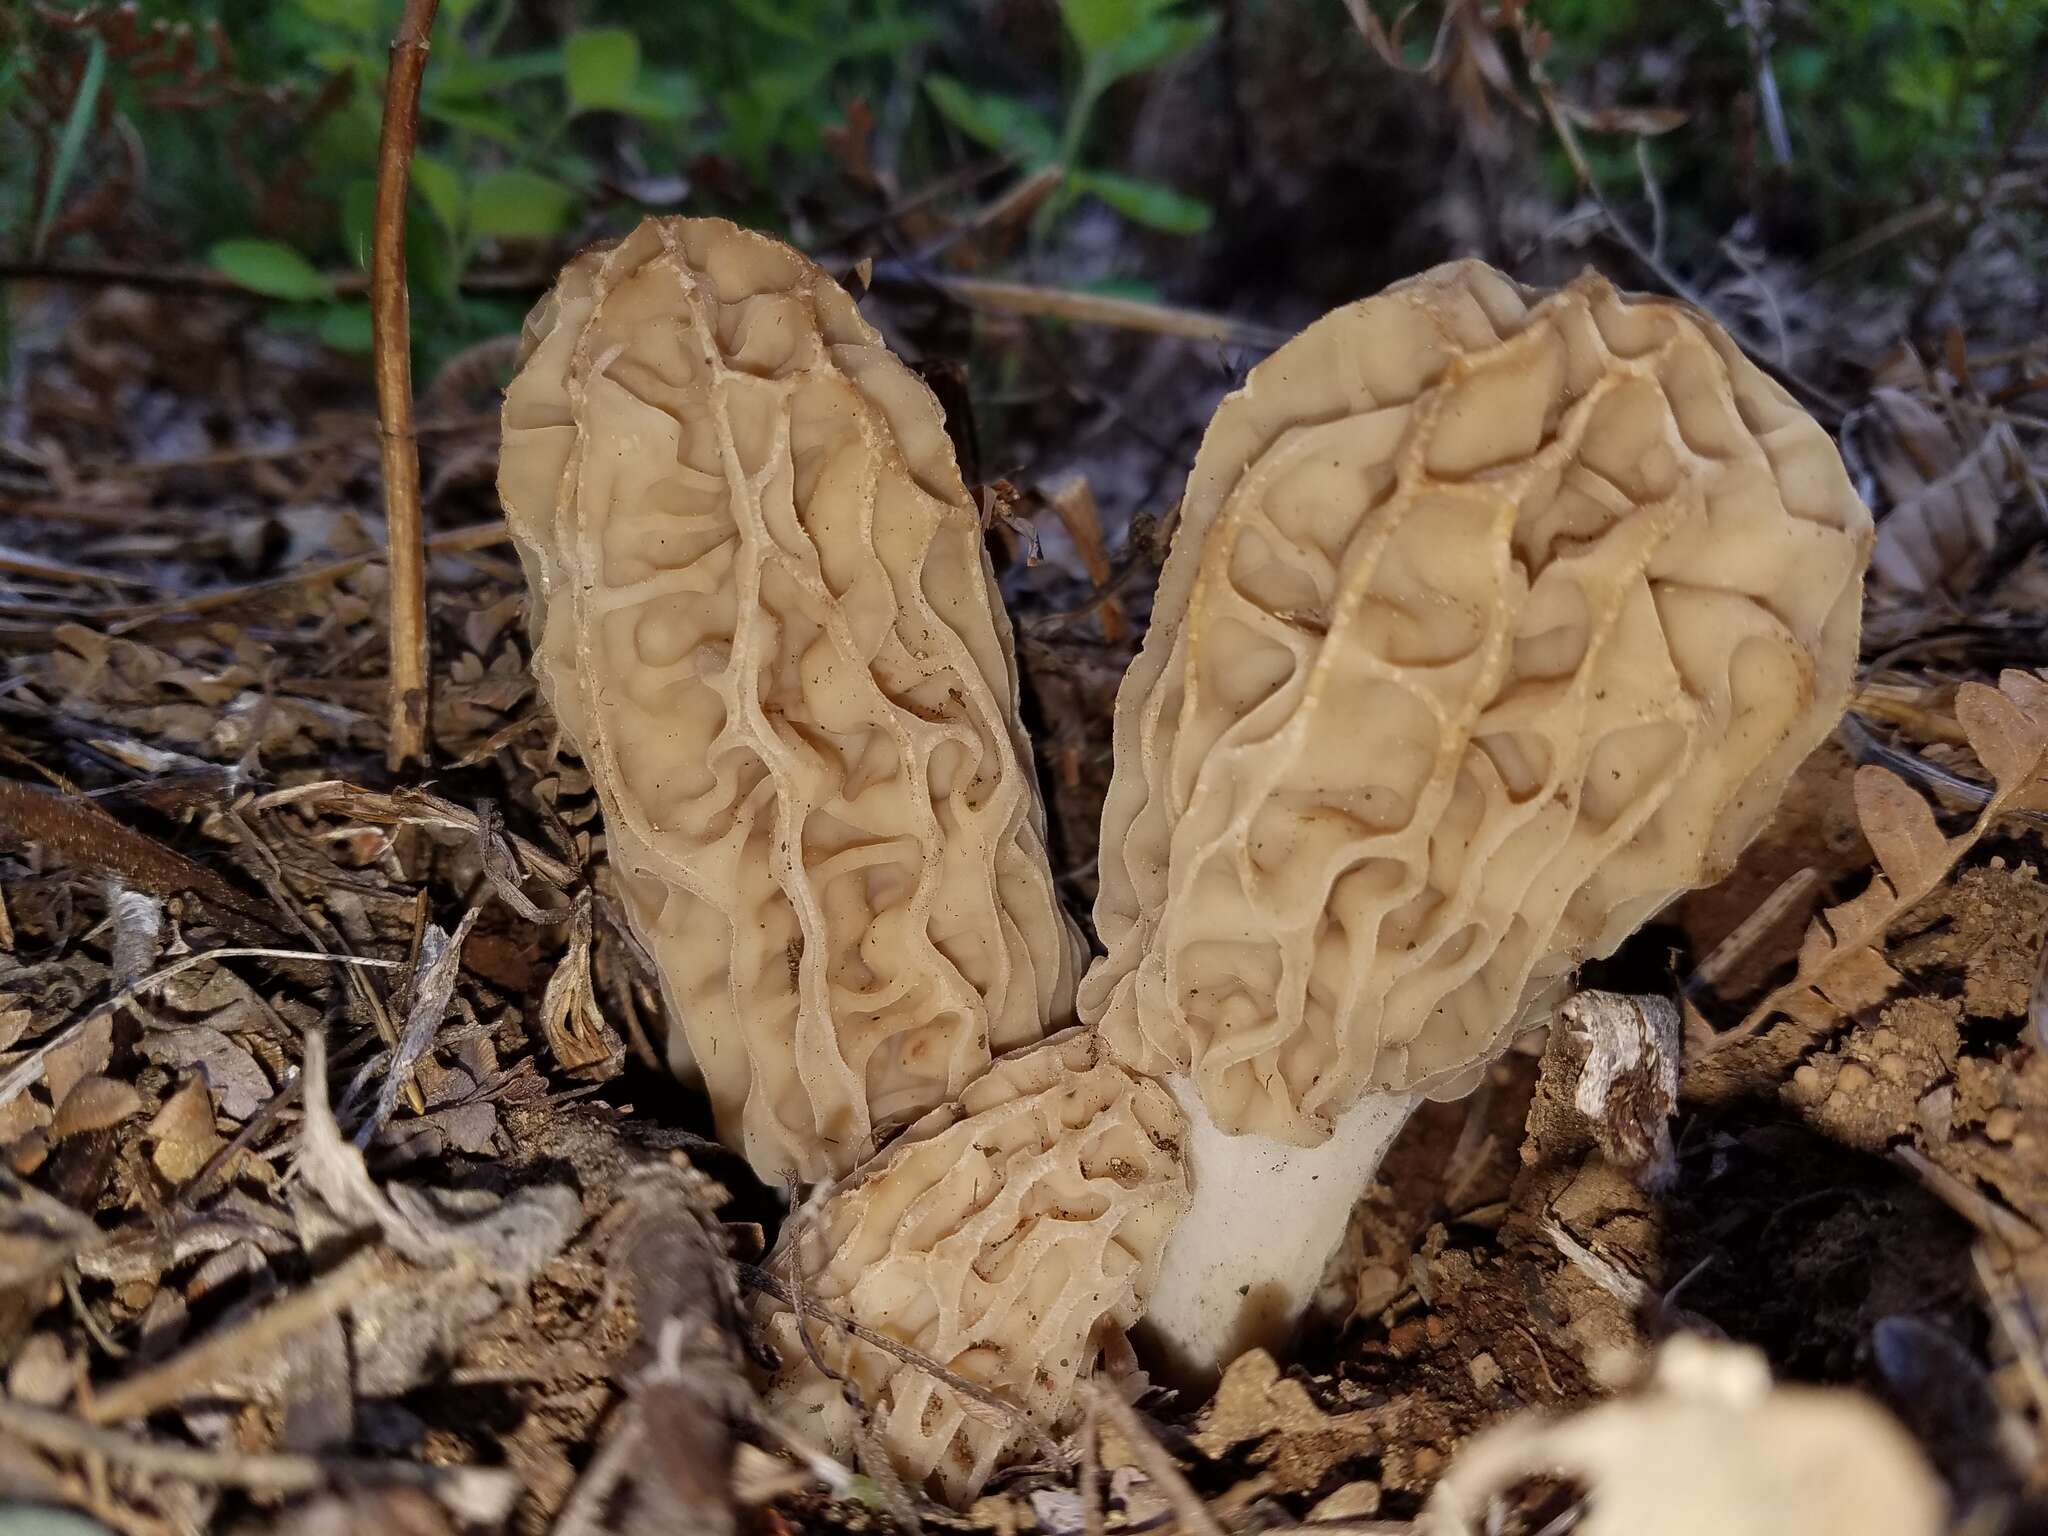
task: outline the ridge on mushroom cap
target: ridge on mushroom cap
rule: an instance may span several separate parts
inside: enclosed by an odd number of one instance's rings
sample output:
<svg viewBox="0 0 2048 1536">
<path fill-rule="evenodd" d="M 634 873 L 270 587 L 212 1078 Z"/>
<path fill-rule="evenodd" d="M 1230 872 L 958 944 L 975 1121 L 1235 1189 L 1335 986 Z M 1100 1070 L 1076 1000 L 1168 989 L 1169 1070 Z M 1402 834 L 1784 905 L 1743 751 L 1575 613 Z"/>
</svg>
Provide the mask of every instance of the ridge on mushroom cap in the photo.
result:
<svg viewBox="0 0 2048 1536">
<path fill-rule="evenodd" d="M 1076 1382 L 1094 1366 L 1104 1327 L 1127 1328 L 1136 1322 L 1157 1270 L 1160 1251 L 1187 1201 L 1179 1148 L 1184 1125 L 1166 1090 L 1116 1064 L 1094 1034 L 1074 1028 L 998 1061 L 953 1105 L 927 1115 L 830 1197 L 816 1219 L 798 1217 L 799 1248 L 786 1235 L 773 1266 L 785 1275 L 800 1257 L 805 1298 L 875 1328 L 1013 1404 L 1042 1430 L 1057 1427 L 1069 1410 Z M 963 1397 L 922 1370 L 813 1318 L 809 1342 L 825 1365 L 857 1387 L 878 1440 L 902 1475 L 960 1503 L 978 1491 L 993 1469 L 1029 1446 L 1022 1427 Z M 800 1434 L 845 1456 L 857 1446 L 855 1416 L 839 1385 L 817 1370 L 790 1308 L 765 1298 L 756 1309 L 782 1362 L 766 1400 Z"/>
<path fill-rule="evenodd" d="M 1677 303 L 1623 295 L 1590 272 L 1548 298 L 1526 293 L 1482 263 L 1460 261 L 1325 316 L 1254 369 L 1204 435 L 1144 646 L 1117 695 L 1096 924 L 1109 953 L 1083 979 L 1081 1015 L 1141 1070 L 1188 1074 L 1220 1127 L 1312 1145 L 1341 1111 L 1372 1091 L 1441 1088 L 1487 1056 L 1587 958 L 1606 954 L 1676 892 L 1718 879 L 1768 816 L 1789 773 L 1833 725 L 1850 686 L 1872 526 L 1827 435 L 1712 322 Z"/>
<path fill-rule="evenodd" d="M 506 394 L 500 491 L 533 594 L 536 673 L 600 791 L 618 891 L 660 973 L 672 1017 L 671 1062 L 702 1073 L 721 1130 L 766 1178 L 821 1177 L 854 1166 L 885 1122 L 912 1118 L 958 1095 L 992 1059 L 1068 1017 L 1083 949 L 1052 888 L 1006 619 L 936 401 L 861 318 L 844 290 L 790 247 L 716 219 L 660 218 L 574 260 L 527 322 L 521 369 Z"/>
</svg>

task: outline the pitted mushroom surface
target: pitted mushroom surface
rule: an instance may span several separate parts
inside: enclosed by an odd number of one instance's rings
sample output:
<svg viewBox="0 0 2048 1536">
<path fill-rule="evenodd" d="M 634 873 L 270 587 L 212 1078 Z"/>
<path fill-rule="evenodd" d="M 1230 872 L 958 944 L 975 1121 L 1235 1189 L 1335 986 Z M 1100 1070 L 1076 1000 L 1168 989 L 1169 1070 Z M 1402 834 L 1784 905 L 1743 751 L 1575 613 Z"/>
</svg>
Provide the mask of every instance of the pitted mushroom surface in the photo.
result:
<svg viewBox="0 0 2048 1536">
<path fill-rule="evenodd" d="M 1481 263 L 1461 261 L 1326 316 L 1261 364 L 1217 412 L 1198 453 L 1143 650 L 1118 693 L 1096 922 L 1108 952 L 1082 983 L 1081 1014 L 1127 1062 L 1168 1079 L 1192 1122 L 1194 1210 L 1173 1242 L 1152 1321 L 1193 1369 L 1210 1369 L 1299 1309 L 1319 1261 L 1282 1276 L 1257 1232 L 1284 1209 L 1328 1244 L 1417 1091 L 1454 1092 L 1524 1024 L 1546 1017 L 1579 962 L 1607 954 L 1674 894 L 1719 879 L 1770 814 L 1788 775 L 1840 717 L 1851 683 L 1871 525 L 1825 432 L 1706 319 L 1676 303 L 1624 295 L 1591 273 L 1548 297 L 1526 292 Z M 1283 1196 L 1292 1169 L 1318 1187 Z"/>
<path fill-rule="evenodd" d="M 527 323 L 523 362 L 505 401 L 500 493 L 530 581 L 537 673 L 602 797 L 612 869 L 635 930 L 659 969 L 669 1007 L 672 1064 L 703 1078 L 723 1135 L 769 1180 L 838 1175 L 872 1151 L 879 1131 L 956 1099 L 999 1053 L 1033 1042 L 1070 1016 L 1081 943 L 1053 894 L 1005 615 L 936 402 L 825 273 L 782 243 L 711 219 L 660 218 L 574 261 Z"/>
<path fill-rule="evenodd" d="M 1062 1426 L 1077 1384 L 1097 1363 L 1105 1330 L 1131 1327 L 1157 1271 L 1161 1247 L 1185 1204 L 1180 1118 L 1164 1089 L 1115 1063 L 1095 1036 L 1075 1028 L 999 1061 L 953 1105 L 923 1118 L 827 1202 L 776 1258 L 783 1274 L 800 1261 L 804 1293 L 993 1391 L 1044 1429 Z M 877 1437 L 900 1474 L 962 1503 L 973 1497 L 992 1470 L 1030 1445 L 1021 1427 L 962 1397 L 928 1373 L 815 1319 L 808 1326 L 817 1356 L 859 1390 Z M 797 1432 L 846 1456 L 855 1449 L 853 1412 L 841 1389 L 813 1366 L 791 1309 L 769 1301 L 760 1310 L 783 1367 L 766 1398 Z"/>
</svg>

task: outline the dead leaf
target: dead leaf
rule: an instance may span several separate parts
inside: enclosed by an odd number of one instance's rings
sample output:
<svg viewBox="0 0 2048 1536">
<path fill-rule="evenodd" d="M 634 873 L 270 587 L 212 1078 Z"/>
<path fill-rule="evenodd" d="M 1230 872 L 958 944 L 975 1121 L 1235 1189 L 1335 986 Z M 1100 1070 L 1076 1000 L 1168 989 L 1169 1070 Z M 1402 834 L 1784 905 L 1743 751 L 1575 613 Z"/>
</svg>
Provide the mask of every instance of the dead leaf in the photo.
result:
<svg viewBox="0 0 2048 1536">
<path fill-rule="evenodd" d="M 2026 715 L 2012 699 L 1998 689 L 1975 681 L 1959 684 L 1954 707 L 1972 750 L 1998 785 L 2016 784 L 2030 778 L 2040 766 L 2045 739 L 2042 727 Z"/>
<path fill-rule="evenodd" d="M 146 1130 L 154 1142 L 153 1161 L 159 1172 L 174 1185 L 181 1185 L 196 1175 L 223 1143 L 216 1128 L 212 1099 L 203 1077 L 194 1075 L 163 1103 Z"/>
<path fill-rule="evenodd" d="M 1227 1369 L 1215 1397 L 1202 1415 L 1192 1441 L 1206 1456 L 1216 1460 L 1245 1442 L 1259 1442 L 1249 1460 L 1269 1473 L 1275 1492 L 1304 1493 L 1322 1483 L 1332 1470 L 1346 1462 L 1376 1453 L 1381 1442 L 1367 1413 L 1329 1414 L 1319 1407 L 1300 1380 L 1282 1376 L 1272 1356 L 1262 1349 L 1239 1356 Z"/>
<path fill-rule="evenodd" d="M 130 1084 L 96 1074 L 79 1080 L 62 1099 L 56 1111 L 51 1128 L 52 1140 L 58 1141 L 95 1131 L 108 1130 L 142 1111 L 142 1098 Z"/>
<path fill-rule="evenodd" d="M 422 932 L 407 1020 L 380 1087 L 375 1109 L 356 1136 L 356 1145 L 365 1147 L 396 1108 L 400 1093 L 411 1078 L 414 1066 L 431 1045 L 449 1009 L 460 967 L 462 948 L 482 909 L 474 906 L 465 913 L 452 935 L 430 922 Z"/>
<path fill-rule="evenodd" d="M 0 993 L 0 1052 L 12 1049 L 34 1020 L 34 1012 L 18 993 Z"/>
<path fill-rule="evenodd" d="M 1962 440 L 1948 418 L 1917 396 L 1894 386 L 1873 391 L 1874 419 L 1866 451 L 1888 509 L 1879 522 L 1871 570 L 1876 577 L 1910 593 L 1924 593 L 1954 580 L 1994 543 L 1998 529 L 2007 455 L 1998 429 L 1987 430 L 1970 443 Z"/>
<path fill-rule="evenodd" d="M 62 1340 L 55 1333 L 39 1332 L 32 1335 L 20 1345 L 7 1369 L 6 1392 L 14 1400 L 50 1408 L 61 1406 L 70 1395 L 77 1379 L 76 1368 Z"/>
<path fill-rule="evenodd" d="M 2001 702 L 1992 702 L 1977 684 L 1958 689 L 1958 717 L 1981 759 L 1997 778 L 1997 788 L 1966 831 L 1954 837 L 1943 836 L 1925 799 L 1891 771 L 1869 764 L 1857 771 L 1854 794 L 1862 827 L 1882 867 L 1858 896 L 1827 910 L 1808 927 L 1793 978 L 1767 995 L 1736 1030 L 1717 1038 L 1721 1044 L 1747 1037 L 1777 1014 L 1790 1014 L 1809 1024 L 1824 1024 L 1833 1014 L 1858 1012 L 1883 1000 L 1901 979 L 1882 952 L 1889 928 L 1942 881 L 1957 862 L 2009 811 L 2028 807 L 2045 788 L 2042 771 L 2048 767 L 2048 682 L 2031 673 L 2008 669 L 2000 678 Z"/>
<path fill-rule="evenodd" d="M 543 996 L 540 1019 L 543 1035 L 562 1070 L 601 1082 L 617 1075 L 623 1065 L 625 1047 L 597 1004 L 592 988 L 591 951 L 592 936 L 590 899 L 587 892 L 578 898 L 568 948 L 549 980 Z"/>
<path fill-rule="evenodd" d="M 1861 827 L 1891 885 L 1910 901 L 1936 884 L 1951 862 L 1947 841 L 1940 831 L 1928 802 L 1889 769 L 1868 763 L 1857 770 L 1854 780 L 1854 797 Z"/>
<path fill-rule="evenodd" d="M 267 1101 L 275 1089 L 251 1053 L 209 1024 L 182 1028 L 149 1030 L 140 1038 L 139 1049 L 149 1060 L 178 1069 L 196 1068 L 204 1074 L 207 1086 L 219 1097 L 220 1112 L 232 1120 L 247 1120 Z"/>
<path fill-rule="evenodd" d="M 110 1015 L 100 1012 L 83 1022 L 74 1035 L 48 1046 L 42 1057 L 42 1075 L 53 1104 L 61 1103 L 79 1081 L 87 1076 L 104 1072 L 111 1060 L 112 1020 Z"/>
</svg>

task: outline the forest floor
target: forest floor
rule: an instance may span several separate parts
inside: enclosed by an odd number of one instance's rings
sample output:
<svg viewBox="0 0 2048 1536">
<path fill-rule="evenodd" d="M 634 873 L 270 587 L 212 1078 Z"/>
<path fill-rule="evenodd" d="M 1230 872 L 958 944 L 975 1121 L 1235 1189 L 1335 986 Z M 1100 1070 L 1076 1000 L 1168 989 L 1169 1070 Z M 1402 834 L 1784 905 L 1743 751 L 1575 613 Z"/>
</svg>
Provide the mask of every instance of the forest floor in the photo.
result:
<svg viewBox="0 0 2048 1536">
<path fill-rule="evenodd" d="M 257 326 L 243 301 L 174 287 L 22 287 L 0 464 L 0 1494 L 79 1508 L 113 1530 L 840 1529 L 885 1521 L 872 1483 L 818 1480 L 750 1432 L 737 1300 L 780 1212 L 660 1065 L 661 1005 L 612 898 L 591 782 L 558 745 L 527 668 L 523 581 L 495 508 L 496 400 L 511 342 L 463 353 L 419 392 L 431 583 L 432 769 L 385 769 L 386 622 L 376 418 L 359 372 Z M 1765 359 L 1808 385 L 1884 524 L 1854 711 L 1726 882 L 1684 899 L 1582 982 L 1686 1003 L 1672 1179 L 1655 1193 L 1616 1171 L 1570 1105 L 1571 1037 L 1525 1040 L 1469 1098 L 1418 1113 L 1382 1171 L 1291 1359 L 1239 1361 L 1213 1403 L 1147 1398 L 1142 1421 L 1186 1479 L 1178 1491 L 1105 1454 L 1111 1528 L 1188 1523 L 1188 1490 L 1225 1530 L 1404 1528 L 1466 1438 L 1514 1414 L 1593 1401 L 1665 1334 L 1702 1331 L 1759 1346 L 1782 1378 L 1862 1387 L 1898 1413 L 1979 1530 L 2039 1522 L 2048 1291 L 2048 867 L 2043 810 L 1980 763 L 1958 687 L 2048 663 L 2048 550 L 2040 288 L 1987 241 L 1943 272 L 1946 344 L 1925 358 L 1901 344 L 1914 293 L 1801 294 Z M 1179 482 L 1208 412 L 1262 348 L 984 315 L 914 288 L 877 288 L 869 313 L 925 368 L 955 421 L 1013 615 L 1063 894 L 1086 914 L 1116 683 L 1135 648 Z M 1959 853 L 1873 941 L 1896 976 L 1873 1002 L 1804 993 L 1748 1025 L 1748 1010 L 1795 975 L 1807 925 L 1897 866 L 1899 811 L 1870 808 L 1856 775 L 1876 763 L 1924 796 Z M 1072 1464 L 1014 1469 L 965 1517 L 923 1509 L 926 1524 L 1078 1534 L 1088 1521 Z M 1268 271 L 1232 308 L 1249 316 L 1282 284 L 1297 297 L 1262 316 L 1283 332 L 1359 275 Z M 969 401 L 959 365 L 969 336 L 1021 360 L 1002 400 Z M 1760 325 L 1782 273 L 1704 292 L 1733 324 Z M 1648 287 L 1624 255 L 1598 245 L 1531 257 L 1532 279 L 1595 260 Z M 681 1366 L 654 1344 L 671 1318 L 695 1321 Z M 1567 1529 L 1533 1496 L 1521 1529 Z"/>
</svg>

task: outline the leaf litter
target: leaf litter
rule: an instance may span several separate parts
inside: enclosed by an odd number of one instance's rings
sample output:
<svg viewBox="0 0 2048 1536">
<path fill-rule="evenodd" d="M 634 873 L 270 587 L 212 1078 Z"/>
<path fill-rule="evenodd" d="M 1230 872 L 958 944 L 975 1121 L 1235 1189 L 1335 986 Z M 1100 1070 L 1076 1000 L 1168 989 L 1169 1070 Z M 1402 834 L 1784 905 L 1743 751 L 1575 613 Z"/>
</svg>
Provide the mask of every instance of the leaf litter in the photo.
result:
<svg viewBox="0 0 2048 1536">
<path fill-rule="evenodd" d="M 373 427 L 358 387 L 315 353 L 253 346 L 233 304 L 119 293 L 77 306 L 71 347 L 37 359 L 0 470 L 0 580 L 0 1365 L 0 1493 L 83 1510 L 104 1529 L 332 1532 L 975 1529 L 1440 1530 L 1483 1476 L 1484 1529 L 1538 1529 L 1576 1494 L 1511 1485 L 1576 1422 L 1594 1489 L 1638 1497 L 1629 1415 L 1571 1420 L 1671 1390 L 1657 1347 L 1670 1335 L 1721 1334 L 1761 1349 L 1777 1376 L 1861 1387 L 1900 1416 L 1961 1513 L 2012 1508 L 2044 1474 L 2048 1297 L 2048 893 L 2039 819 L 2048 798 L 2048 561 L 2040 553 L 2039 436 L 2014 414 L 2035 363 L 1896 357 L 1825 381 L 1853 393 L 1844 439 L 1882 522 L 1858 713 L 1724 887 L 1689 899 L 1581 983 L 1627 1020 L 1681 1003 L 1685 1030 L 1561 1027 L 1498 1064 L 1474 1096 L 1418 1113 L 1325 1281 L 1326 1306 L 1287 1360 L 1244 1356 L 1209 1403 L 1157 1391 L 1131 1361 L 1093 1394 L 1086 1420 L 957 1516 L 822 1456 L 754 1402 L 740 1297 L 779 1211 L 712 1142 L 700 1107 L 659 1074 L 661 1000 L 621 921 L 587 775 L 559 753 L 528 678 L 518 573 L 502 555 L 489 485 L 503 344 L 463 359 L 421 397 L 432 550 L 435 772 L 396 784 L 382 770 L 385 636 Z M 1004 429 L 1005 517 L 989 533 L 1017 630 L 1064 894 L 1085 908 L 1107 759 L 1108 700 L 1139 638 L 1183 451 L 1229 377 L 1212 344 L 1081 331 L 1049 357 L 1017 320 L 984 321 L 1035 382 Z M 124 365 L 74 361 L 111 328 L 229 360 L 143 426 L 103 406 Z M 1453 6 L 1436 60 L 1475 123 L 1525 108 L 1480 10 Z M 1852 319 L 1761 268 L 1744 281 L 1809 371 Z M 892 318 L 948 357 L 948 313 L 915 296 Z M 1501 1438 L 1432 1502 L 1477 1435 L 1504 1424 Z M 1607 109 L 1556 104 L 1589 131 Z"/>
</svg>

